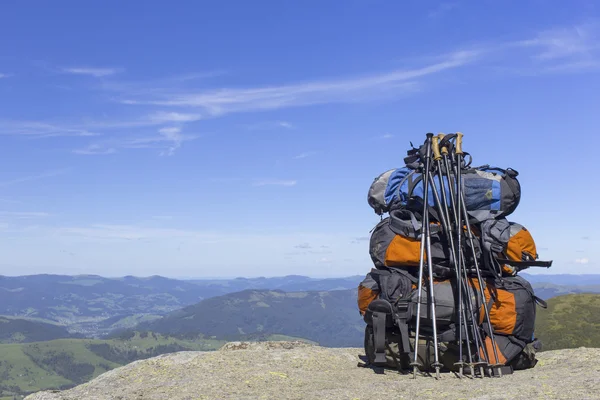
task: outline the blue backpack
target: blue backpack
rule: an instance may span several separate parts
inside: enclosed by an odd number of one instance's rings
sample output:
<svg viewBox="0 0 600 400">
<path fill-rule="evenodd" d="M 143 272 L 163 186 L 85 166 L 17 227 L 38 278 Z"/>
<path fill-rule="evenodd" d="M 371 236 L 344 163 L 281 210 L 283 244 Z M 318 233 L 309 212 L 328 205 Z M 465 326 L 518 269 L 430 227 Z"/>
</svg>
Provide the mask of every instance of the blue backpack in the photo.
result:
<svg viewBox="0 0 600 400">
<path fill-rule="evenodd" d="M 486 165 L 479 167 L 470 167 L 461 171 L 465 204 L 469 215 L 476 221 L 481 221 L 492 218 L 505 217 L 514 212 L 520 202 L 521 192 L 520 184 L 517 179 L 518 172 L 510 168 L 504 169 Z M 369 189 L 368 196 L 368 203 L 379 216 L 395 208 L 407 208 L 422 213 L 423 191 L 423 175 L 417 170 L 406 166 L 388 170 L 375 178 Z M 436 206 L 433 191 L 430 185 L 429 189 L 428 204 L 433 210 Z M 446 198 L 450 207 L 450 197 L 448 179 L 444 175 L 443 179 Z M 435 175 L 434 182 L 441 199 L 441 189 L 439 177 Z M 452 174 L 454 186 L 456 192 L 456 182 Z"/>
</svg>

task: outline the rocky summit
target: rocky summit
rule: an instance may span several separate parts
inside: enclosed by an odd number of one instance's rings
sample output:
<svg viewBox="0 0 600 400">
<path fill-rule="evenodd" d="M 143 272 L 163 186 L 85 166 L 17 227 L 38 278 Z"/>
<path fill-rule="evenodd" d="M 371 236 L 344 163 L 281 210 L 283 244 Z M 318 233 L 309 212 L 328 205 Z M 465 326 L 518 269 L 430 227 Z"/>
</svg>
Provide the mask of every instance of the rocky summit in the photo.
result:
<svg viewBox="0 0 600 400">
<path fill-rule="evenodd" d="M 500 378 L 459 379 L 452 373 L 442 374 L 440 381 L 425 375 L 412 379 L 412 375 L 405 375 L 392 370 L 375 370 L 358 366 L 364 353 L 362 348 L 326 348 L 302 342 L 231 342 L 217 351 L 201 352 L 184 351 L 141 360 L 107 372 L 89 382 L 65 391 L 44 391 L 27 396 L 26 400 L 120 400 L 261 399 L 470 399 L 474 400 L 517 399 L 594 399 L 600 392 L 600 348 L 583 348 L 549 351 L 538 354 L 539 363 L 533 369 L 518 371 Z"/>
</svg>

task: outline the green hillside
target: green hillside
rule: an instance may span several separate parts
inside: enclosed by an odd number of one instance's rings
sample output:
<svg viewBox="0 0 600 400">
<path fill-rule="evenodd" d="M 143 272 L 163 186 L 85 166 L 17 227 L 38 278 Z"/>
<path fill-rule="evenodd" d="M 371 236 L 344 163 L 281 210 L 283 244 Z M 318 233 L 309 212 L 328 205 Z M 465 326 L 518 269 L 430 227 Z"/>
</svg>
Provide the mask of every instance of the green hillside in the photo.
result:
<svg viewBox="0 0 600 400">
<path fill-rule="evenodd" d="M 5 398 L 11 399 L 16 395 L 21 396 L 40 390 L 66 388 L 83 383 L 109 370 L 136 360 L 172 352 L 188 350 L 214 350 L 223 345 L 223 341 L 199 338 L 186 340 L 145 332 L 134 332 L 124 337 L 107 340 L 75 339 L 63 339 L 23 344 L 0 344 L 0 399 Z"/>
<path fill-rule="evenodd" d="M 364 323 L 358 311 L 356 300 L 357 289 L 347 290 L 300 292 L 291 292 L 260 290 L 249 290 L 206 299 L 195 305 L 173 312 L 162 318 L 151 322 L 139 324 L 136 329 L 177 335 L 196 334 L 228 340 L 238 340 L 247 337 L 278 334 L 304 338 L 329 347 L 358 347 L 363 345 Z"/>
<path fill-rule="evenodd" d="M 552 298 L 547 301 L 549 309 L 538 308 L 536 320 L 536 334 L 542 340 L 543 350 L 549 350 L 582 347 L 600 347 L 600 295 L 594 294 L 570 294 Z"/>
<path fill-rule="evenodd" d="M 71 338 L 75 336 L 70 334 L 65 327 L 59 325 L 51 322 L 25 318 L 17 318 L 6 316 L 0 316 L 0 343 L 22 343 L 52 340 L 63 338 Z"/>
</svg>

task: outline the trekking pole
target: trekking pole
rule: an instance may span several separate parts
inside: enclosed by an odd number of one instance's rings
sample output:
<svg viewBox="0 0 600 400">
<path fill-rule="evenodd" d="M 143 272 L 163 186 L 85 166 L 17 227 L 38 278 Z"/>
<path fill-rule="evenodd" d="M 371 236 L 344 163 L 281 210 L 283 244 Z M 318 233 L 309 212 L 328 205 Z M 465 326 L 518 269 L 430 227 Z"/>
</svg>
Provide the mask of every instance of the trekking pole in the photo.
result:
<svg viewBox="0 0 600 400">
<path fill-rule="evenodd" d="M 461 219 L 461 205 L 464 201 L 461 168 L 457 167 L 455 161 L 457 143 L 458 147 L 458 151 L 462 154 L 462 134 L 459 133 L 451 135 L 448 139 L 455 139 L 456 143 L 450 154 L 450 159 L 453 165 L 455 173 L 457 179 L 456 188 L 455 206 L 454 210 L 458 219 L 457 224 L 457 235 L 459 239 L 463 236 L 463 227 Z M 483 344 L 483 339 L 480 334 L 479 327 L 474 323 L 478 319 L 469 301 L 468 306 L 471 318 L 471 325 L 473 330 L 477 348 L 478 350 L 480 344 Z M 470 282 L 466 270 L 466 262 L 461 245 L 459 248 L 461 264 L 459 269 L 465 282 L 467 295 L 471 297 Z M 484 350 L 485 362 L 482 361 L 479 352 L 477 354 L 479 360 L 476 364 L 480 369 L 481 377 L 484 377 L 483 366 L 489 366 L 489 359 L 487 351 Z M 474 371 L 472 367 L 471 372 L 472 377 L 474 377 Z M 475 254 L 472 246 L 473 257 L 475 260 Z M 448 167 L 448 158 L 446 158 L 447 165 Z M 451 185 L 451 190 L 455 186 Z"/>
<path fill-rule="evenodd" d="M 448 239 L 450 246 L 450 262 L 455 271 L 458 294 L 459 299 L 457 312 L 458 316 L 459 338 L 459 361 L 453 365 L 459 365 L 459 378 L 463 378 L 464 364 L 463 350 L 466 340 L 468 353 L 469 365 L 472 370 L 473 362 L 471 351 L 469 344 L 468 329 L 462 297 L 463 287 L 462 277 L 457 266 L 457 258 L 456 251 L 450 219 L 449 207 L 447 201 L 446 192 L 441 161 L 442 157 L 440 152 L 439 143 L 439 137 L 434 137 L 433 142 L 434 159 L 437 168 L 439 181 L 441 189 L 441 194 L 444 207 L 442 206 L 432 177 L 431 182 L 436 200 L 441 218 L 444 231 Z M 463 340 L 463 325 L 464 331 L 467 337 Z M 448 182 L 450 177 L 448 173 Z"/>
<path fill-rule="evenodd" d="M 448 138 L 444 141 L 446 135 L 442 134 L 438 135 L 440 142 L 441 152 L 444 163 L 446 173 L 448 180 L 449 188 L 451 203 L 451 209 L 453 214 L 454 220 L 456 223 L 457 211 L 455 201 L 453 201 L 455 197 L 454 186 L 454 182 L 451 175 L 451 171 L 449 159 L 448 154 L 448 148 L 446 144 L 445 144 Z M 453 136 L 454 135 L 450 135 L 449 138 Z"/>
<path fill-rule="evenodd" d="M 436 371 L 436 379 L 440 379 L 440 369 L 443 365 L 439 361 L 439 355 L 438 346 L 436 309 L 434 287 L 433 262 L 431 248 L 431 236 L 430 227 L 429 210 L 427 209 L 429 196 L 429 181 L 432 179 L 431 174 L 431 169 L 432 168 L 428 168 L 424 180 L 425 190 L 424 194 L 425 210 L 426 208 L 425 220 L 427 221 L 426 228 L 427 263 L 428 267 L 429 293 L 431 300 L 431 316 L 433 328 L 434 354 L 434 362 L 432 365 Z M 428 143 L 427 164 L 430 167 L 431 158 L 431 147 L 433 134 L 428 132 Z M 435 185 L 433 185 L 433 190 L 435 190 Z"/>
<path fill-rule="evenodd" d="M 428 175 L 430 170 L 431 148 L 431 139 L 433 135 L 432 133 L 427 133 L 426 136 L 427 136 L 425 144 L 426 148 L 426 157 L 424 161 L 423 182 L 424 189 L 423 196 L 423 204 L 422 223 L 420 247 L 419 277 L 418 286 L 416 320 L 414 352 L 413 362 L 409 365 L 413 367 L 413 379 L 416 379 L 417 369 L 421 365 L 418 361 L 418 348 L 420 332 L 420 315 L 422 294 L 424 261 L 426 243 L 429 236 L 429 231 L 428 226 L 429 222 L 428 215 Z M 429 246 L 428 245 L 427 259 L 429 264 L 431 259 Z M 437 360 L 437 346 L 436 348 L 436 362 Z M 437 337 L 436 339 L 436 347 L 437 345 Z"/>
<path fill-rule="evenodd" d="M 486 303 L 485 292 L 479 266 L 475 252 L 473 236 L 469 221 L 469 217 L 462 191 L 461 170 L 463 161 L 462 140 L 462 133 L 457 133 L 456 143 L 455 148 L 456 160 L 458 203 L 459 215 L 463 214 L 467 231 L 467 236 L 473 255 L 473 259 L 484 310 L 486 322 L 488 329 L 495 359 L 495 364 L 489 364 L 497 368 L 499 378 L 502 376 L 501 365 L 499 362 L 495 338 L 491 324 L 489 313 Z"/>
<path fill-rule="evenodd" d="M 466 271 L 466 263 L 462 249 L 462 245 L 457 248 L 461 263 L 457 272 L 460 277 L 460 288 L 459 297 L 464 290 L 467 309 L 471 319 L 471 326 L 477 350 L 483 342 L 478 326 L 473 322 L 477 319 L 470 300 L 472 296 L 471 287 Z M 456 204 L 461 196 L 459 193 L 462 192 L 462 182 L 457 186 L 455 199 L 454 182 L 451 175 L 450 164 L 448 157 L 448 151 L 449 141 L 457 137 L 457 134 L 448 135 L 444 140 L 445 135 L 441 134 L 439 136 L 442 140 L 441 144 L 444 161 L 445 171 L 448 178 L 451 206 L 455 217 L 461 217 L 457 210 Z M 478 362 L 473 363 L 471 356 L 470 342 L 467 339 L 467 347 L 470 358 L 471 375 L 474 377 L 474 367 L 479 366 L 481 377 L 484 377 L 483 366 L 489 365 L 487 352 L 484 347 L 484 353 L 485 361 L 482 360 L 480 354 L 476 353 Z M 457 225 L 457 240 L 459 240 L 463 233 L 462 226 L 458 221 L 454 221 Z M 465 331 L 468 332 L 468 324 L 464 312 L 463 314 Z M 461 300 L 460 304 L 465 303 Z"/>
<path fill-rule="evenodd" d="M 474 378 L 474 368 L 479 366 L 481 378 L 484 376 L 483 365 L 488 365 L 487 361 L 483 361 L 479 353 L 476 353 L 478 362 L 473 362 L 473 356 L 471 352 L 471 342 L 468 336 L 469 330 L 468 322 L 466 318 L 466 313 L 470 315 L 472 335 L 477 349 L 482 341 L 478 327 L 472 322 L 475 320 L 473 308 L 470 300 L 472 297 L 471 287 L 466 273 L 465 268 L 457 269 L 458 265 L 455 264 L 456 271 L 459 288 L 459 297 L 462 297 L 459 302 L 459 306 L 462 310 L 459 315 L 463 318 L 463 323 L 458 325 L 465 328 L 466 342 L 470 369 L 472 378 Z M 446 143 L 457 135 L 449 135 L 447 140 L 441 143 L 441 152 L 445 162 L 441 165 L 446 169 L 442 172 L 446 174 L 449 190 L 450 207 L 446 207 L 447 219 L 449 219 L 450 209 L 453 211 L 453 216 L 457 216 L 455 201 L 454 182 L 452 178 L 448 157 L 448 149 Z M 455 260 L 460 259 L 463 266 L 466 264 L 462 250 L 462 246 L 456 249 L 458 257 L 454 254 Z M 450 240 L 453 249 L 455 245 L 452 234 L 450 231 Z M 440 133 L 438 136 L 440 142 L 444 139 L 445 135 Z M 462 366 L 458 364 L 460 368 L 460 376 L 462 376 Z M 462 234 L 457 229 L 457 235 Z M 460 331 L 458 336 L 462 336 L 462 331 Z M 460 363 L 464 360 L 461 355 Z M 461 346 L 459 352 L 462 350 L 462 341 Z M 443 191 L 445 196 L 445 187 Z M 466 303 L 466 312 L 464 308 Z"/>
<path fill-rule="evenodd" d="M 441 202 L 432 177 L 430 174 L 430 183 L 433 188 L 433 192 L 441 218 L 442 227 L 451 242 L 450 253 L 451 264 L 454 268 L 456 275 L 456 284 L 460 295 L 463 291 L 467 292 L 464 298 L 460 300 L 457 308 L 457 312 L 459 320 L 459 357 L 460 361 L 454 364 L 459 366 L 459 377 L 463 378 L 463 368 L 465 364 L 463 357 L 463 347 L 466 341 L 468 358 L 469 362 L 466 364 L 472 369 L 474 365 L 473 358 L 470 346 L 469 331 L 468 322 L 465 313 L 464 303 L 466 302 L 468 306 L 468 311 L 472 314 L 472 309 L 470 304 L 467 300 L 470 296 L 467 289 L 465 288 L 463 280 L 456 268 L 456 261 L 457 257 L 455 253 L 454 244 L 452 233 L 449 228 L 449 224 L 447 221 L 448 216 L 444 212 L 441 206 Z M 473 335 L 477 344 L 479 348 L 479 342 L 474 329 Z M 463 328 L 466 336 L 463 340 Z"/>
<path fill-rule="evenodd" d="M 482 347 L 483 341 L 479 327 L 475 322 L 478 318 L 478 314 L 476 314 L 470 301 L 466 302 L 468 312 L 471 318 L 471 327 L 473 332 L 473 336 L 475 340 L 475 347 L 478 349 L 483 349 L 483 360 L 478 350 L 476 354 L 478 362 L 472 363 L 471 368 L 479 367 L 481 379 L 485 376 L 484 371 L 484 366 L 489 366 L 489 358 L 486 347 Z M 466 269 L 462 269 L 463 277 L 465 288 L 464 288 L 467 298 L 471 298 L 471 294 L 473 289 L 466 272 Z M 461 257 L 463 257 L 463 265 L 465 264 L 464 257 L 461 251 Z M 469 351 L 470 347 L 468 347 Z"/>
</svg>

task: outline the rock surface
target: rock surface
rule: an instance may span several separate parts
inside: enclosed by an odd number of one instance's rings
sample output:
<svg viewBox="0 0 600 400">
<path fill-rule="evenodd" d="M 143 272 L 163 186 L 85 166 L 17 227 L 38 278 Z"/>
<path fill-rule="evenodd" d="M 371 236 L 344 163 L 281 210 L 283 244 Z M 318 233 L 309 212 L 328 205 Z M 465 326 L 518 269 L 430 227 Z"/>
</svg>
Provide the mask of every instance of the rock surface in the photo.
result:
<svg viewBox="0 0 600 400">
<path fill-rule="evenodd" d="M 521 371 L 499 378 L 458 379 L 454 374 L 446 373 L 439 380 L 423 375 L 414 380 L 393 370 L 377 371 L 358 367 L 363 348 L 325 348 L 300 342 L 268 342 L 258 343 L 234 342 L 226 345 L 218 351 L 206 352 L 179 352 L 138 361 L 107 372 L 87 383 L 65 391 L 44 391 L 27 396 L 26 400 L 135 400 L 256 399 L 437 399 L 499 400 L 504 399 L 587 399 L 600 398 L 600 349 L 584 348 L 553 351 L 538 353 L 539 364 L 532 369 Z"/>
</svg>

